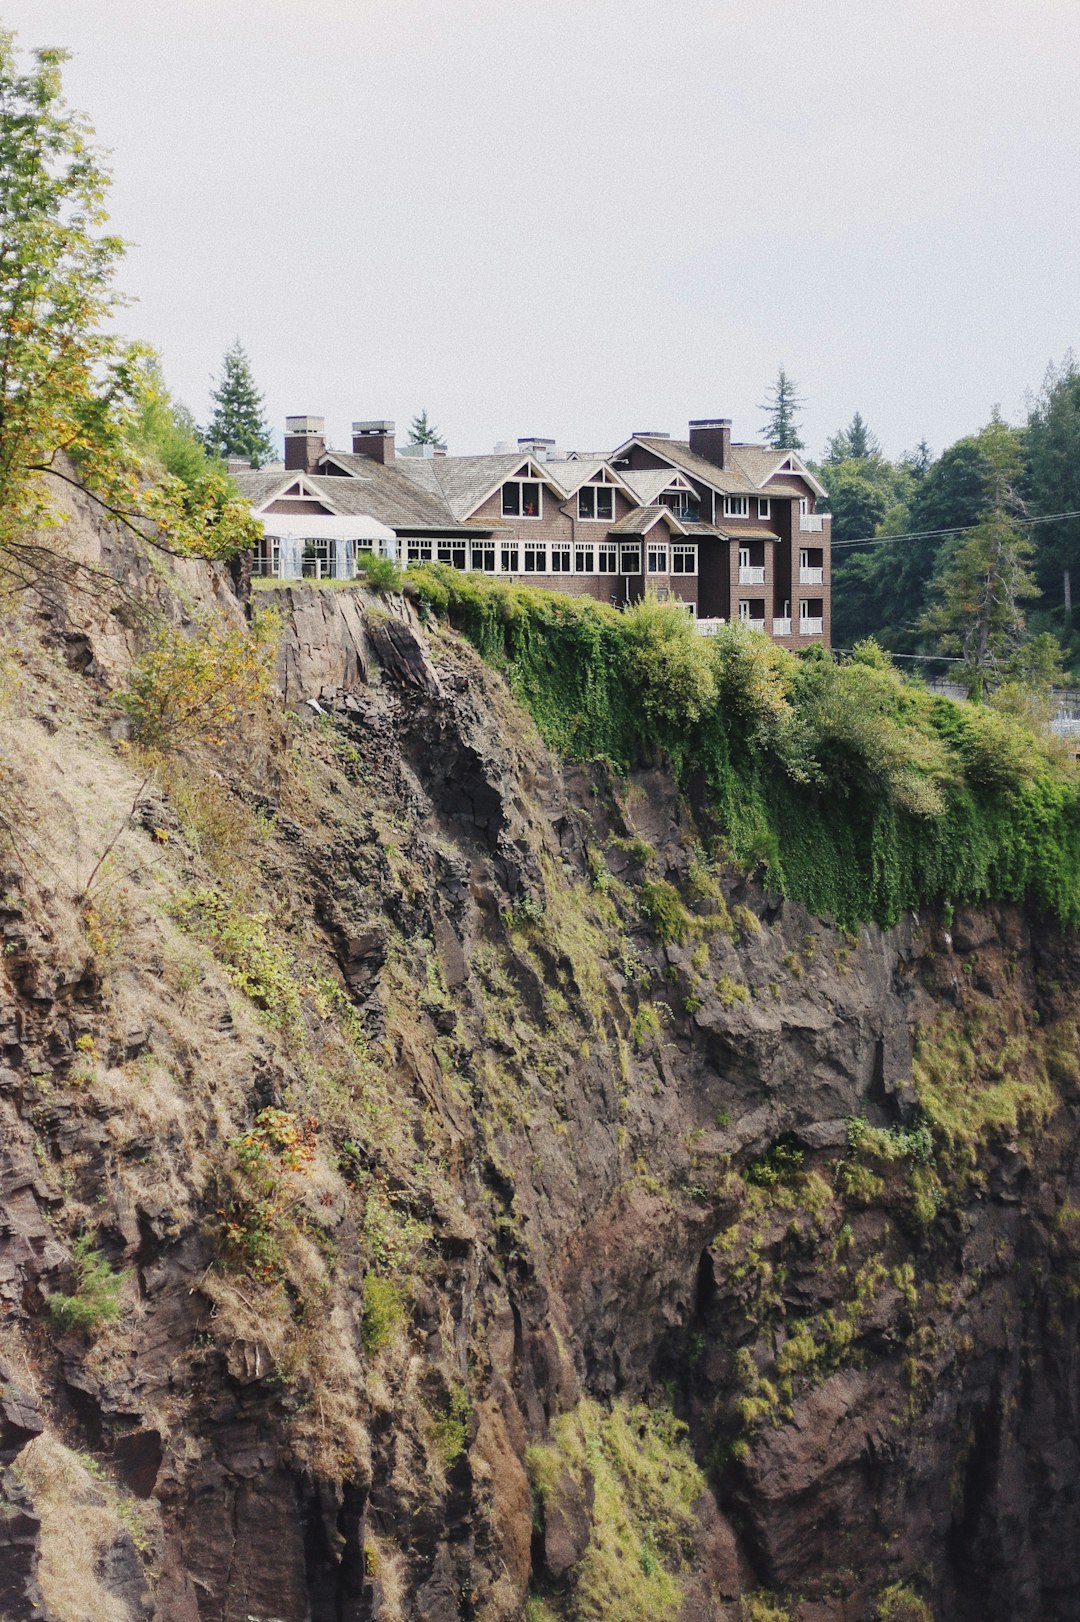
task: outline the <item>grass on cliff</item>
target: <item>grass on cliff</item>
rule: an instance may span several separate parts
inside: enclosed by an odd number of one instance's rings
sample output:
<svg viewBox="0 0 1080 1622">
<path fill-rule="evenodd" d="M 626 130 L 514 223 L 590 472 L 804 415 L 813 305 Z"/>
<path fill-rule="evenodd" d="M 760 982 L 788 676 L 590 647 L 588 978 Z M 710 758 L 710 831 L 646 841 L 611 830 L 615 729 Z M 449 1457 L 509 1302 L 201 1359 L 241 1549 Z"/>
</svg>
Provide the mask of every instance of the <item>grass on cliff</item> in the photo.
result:
<svg viewBox="0 0 1080 1622">
<path fill-rule="evenodd" d="M 663 752 L 685 786 L 703 779 L 734 861 L 762 872 L 769 886 L 844 924 L 871 919 L 890 926 L 906 911 L 927 903 L 1028 899 L 1070 926 L 1080 923 L 1080 785 L 1074 767 L 1014 716 L 938 698 L 903 680 L 875 644 L 865 644 L 843 665 L 819 648 L 796 656 L 741 626 L 728 626 L 715 638 L 700 638 L 681 609 L 647 600 L 626 612 L 540 590 L 495 584 L 438 565 L 410 573 L 422 605 L 464 634 L 485 659 L 505 672 L 515 697 L 530 710 L 547 744 L 571 759 L 607 758 L 621 770 Z"/>
<path fill-rule="evenodd" d="M 667 1622 L 679 1613 L 696 1524 L 692 1507 L 704 1488 L 704 1478 L 689 1452 L 686 1427 L 667 1409 L 618 1403 L 607 1413 L 597 1403 L 585 1399 L 553 1425 L 550 1442 L 528 1449 L 527 1462 L 539 1515 L 560 1488 L 560 1479 L 567 1476 L 582 1503 L 587 1501 L 586 1483 L 591 1478 L 593 1494 L 588 1543 L 581 1559 L 572 1571 L 570 1595 L 549 1598 L 550 1614 L 574 1622 L 606 1622 L 617 1615 L 621 1622 Z"/>
</svg>

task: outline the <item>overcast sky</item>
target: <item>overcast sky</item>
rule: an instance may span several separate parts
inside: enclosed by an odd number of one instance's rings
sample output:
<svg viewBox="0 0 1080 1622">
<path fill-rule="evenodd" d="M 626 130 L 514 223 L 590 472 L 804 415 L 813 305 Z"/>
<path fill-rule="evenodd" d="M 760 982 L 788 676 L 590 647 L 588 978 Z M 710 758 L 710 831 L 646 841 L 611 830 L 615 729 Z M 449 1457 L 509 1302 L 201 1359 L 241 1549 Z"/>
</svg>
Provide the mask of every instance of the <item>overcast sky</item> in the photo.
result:
<svg viewBox="0 0 1080 1622">
<path fill-rule="evenodd" d="M 781 359 L 805 393 L 804 434 L 811 453 L 858 407 L 893 454 L 927 436 L 935 450 L 985 422 L 995 401 L 1015 420 L 1049 362 L 1080 341 L 1080 4 L 1072 0 L 403 0 L 5 0 L 0 15 L 24 45 L 61 44 L 73 51 L 65 83 L 112 153 L 114 225 L 133 245 L 122 273 L 130 331 L 159 347 L 172 388 L 205 421 L 210 377 L 234 336 L 246 344 L 275 429 L 287 413 L 325 414 L 333 442 L 344 445 L 352 418 L 395 417 L 401 438 L 411 415 L 424 406 L 457 453 L 489 451 L 497 439 L 546 434 L 568 447 L 608 449 L 636 429 L 684 433 L 688 416 L 732 415 L 736 439 L 758 438 L 764 393 Z"/>
</svg>

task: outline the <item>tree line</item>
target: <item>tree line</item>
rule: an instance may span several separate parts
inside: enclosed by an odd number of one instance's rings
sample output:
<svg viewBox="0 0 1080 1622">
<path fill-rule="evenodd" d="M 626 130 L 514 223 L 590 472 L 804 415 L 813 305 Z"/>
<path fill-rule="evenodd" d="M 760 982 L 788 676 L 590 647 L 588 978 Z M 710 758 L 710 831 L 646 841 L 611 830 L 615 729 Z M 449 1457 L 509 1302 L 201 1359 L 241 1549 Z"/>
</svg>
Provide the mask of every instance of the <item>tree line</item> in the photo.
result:
<svg viewBox="0 0 1080 1622">
<path fill-rule="evenodd" d="M 837 648 L 851 647 L 869 635 L 894 654 L 959 659 L 962 677 L 975 693 L 1011 680 L 1040 684 L 1080 670 L 1080 627 L 1073 618 L 1072 591 L 1080 586 L 1080 370 L 1071 351 L 1060 364 L 1051 364 L 1022 424 L 1008 425 L 995 408 L 987 424 L 934 456 L 925 440 L 896 460 L 888 458 L 859 411 L 829 439 L 821 460 L 807 462 L 826 488 L 833 517 L 833 637 Z M 782 365 L 765 406 L 764 434 L 776 448 L 803 449 L 798 413 L 805 401 Z"/>
</svg>

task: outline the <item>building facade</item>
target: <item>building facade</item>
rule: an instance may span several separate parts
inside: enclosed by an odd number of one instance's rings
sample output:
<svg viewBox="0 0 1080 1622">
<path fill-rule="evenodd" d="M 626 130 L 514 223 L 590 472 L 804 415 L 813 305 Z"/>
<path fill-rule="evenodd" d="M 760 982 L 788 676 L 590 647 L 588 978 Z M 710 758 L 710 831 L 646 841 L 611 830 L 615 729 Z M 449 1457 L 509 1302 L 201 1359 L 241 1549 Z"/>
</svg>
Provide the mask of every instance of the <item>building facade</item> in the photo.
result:
<svg viewBox="0 0 1080 1622">
<path fill-rule="evenodd" d="M 398 453 L 390 421 L 354 422 L 350 452 L 328 448 L 322 418 L 287 418 L 285 468 L 237 474 L 237 483 L 268 531 L 255 565 L 258 573 L 348 577 L 357 548 L 376 551 L 405 565 L 431 562 L 623 606 L 651 592 L 684 605 L 705 635 L 729 620 L 743 621 L 790 648 L 829 643 L 831 626 L 830 516 L 818 507 L 826 491 L 794 452 L 732 442 L 729 419 L 694 420 L 684 441 L 656 433 L 635 433 L 608 456 L 557 455 L 550 442 L 523 439 L 513 451 L 470 457 Z M 287 520 L 290 545 L 286 554 L 272 542 Z"/>
</svg>

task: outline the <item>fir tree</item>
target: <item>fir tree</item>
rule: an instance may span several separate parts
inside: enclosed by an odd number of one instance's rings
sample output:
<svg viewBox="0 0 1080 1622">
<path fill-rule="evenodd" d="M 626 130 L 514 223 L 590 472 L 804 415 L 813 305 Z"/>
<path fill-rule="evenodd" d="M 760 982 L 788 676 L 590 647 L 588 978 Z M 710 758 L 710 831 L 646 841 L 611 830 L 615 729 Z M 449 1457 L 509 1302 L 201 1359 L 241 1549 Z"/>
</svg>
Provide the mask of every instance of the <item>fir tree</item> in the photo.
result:
<svg viewBox="0 0 1080 1622">
<path fill-rule="evenodd" d="M 247 458 L 255 469 L 275 458 L 275 446 L 264 416 L 264 402 L 256 387 L 245 350 L 238 338 L 224 356 L 221 378 L 211 394 L 215 409 L 212 419 L 204 434 L 204 442 L 209 453 L 223 458 L 230 456 Z"/>
<path fill-rule="evenodd" d="M 825 459 L 826 465 L 834 466 L 844 461 L 878 459 L 881 454 L 880 444 L 876 437 L 868 428 L 860 412 L 856 411 L 849 426 L 831 437 L 827 444 Z"/>
<path fill-rule="evenodd" d="M 427 413 L 425 408 L 411 420 L 408 444 L 420 446 L 425 445 L 437 446 L 443 443 L 440 431 L 429 422 Z"/>
<path fill-rule="evenodd" d="M 984 457 L 988 504 L 976 527 L 958 545 L 935 583 L 936 604 L 924 616 L 923 627 L 936 637 L 938 652 L 961 656 L 972 697 L 983 698 L 991 681 L 1015 671 L 1027 636 L 1024 602 L 1038 595 L 1030 563 L 1034 551 L 1030 540 L 1017 528 L 1016 519 L 1023 509 L 1016 492 L 1023 466 L 1015 432 L 996 415 L 978 439 Z"/>
<path fill-rule="evenodd" d="M 769 389 L 770 399 L 759 407 L 766 415 L 766 422 L 762 430 L 771 446 L 777 449 L 801 450 L 805 447 L 799 433 L 802 424 L 796 420 L 796 413 L 805 403 L 804 399 L 798 392 L 797 384 L 790 378 L 782 363 L 779 368 L 776 381 Z"/>
</svg>

